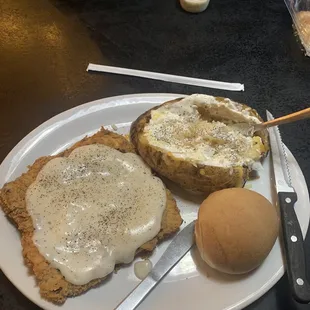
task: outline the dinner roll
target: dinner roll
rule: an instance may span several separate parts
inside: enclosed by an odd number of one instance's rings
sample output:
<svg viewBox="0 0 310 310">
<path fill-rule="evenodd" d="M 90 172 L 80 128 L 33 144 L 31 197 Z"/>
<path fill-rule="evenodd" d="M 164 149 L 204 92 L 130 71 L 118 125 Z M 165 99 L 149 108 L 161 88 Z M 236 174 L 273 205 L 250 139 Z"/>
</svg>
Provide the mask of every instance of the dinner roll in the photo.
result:
<svg viewBox="0 0 310 310">
<path fill-rule="evenodd" d="M 233 274 L 240 274 L 248 272 L 258 267 L 268 255 L 272 248 L 277 238 L 279 229 L 279 221 L 275 207 L 263 196 L 253 191 L 242 188 L 230 188 L 213 193 L 201 204 L 198 215 L 198 220 L 196 221 L 195 230 L 196 243 L 202 258 L 209 266 L 222 272 Z"/>
</svg>

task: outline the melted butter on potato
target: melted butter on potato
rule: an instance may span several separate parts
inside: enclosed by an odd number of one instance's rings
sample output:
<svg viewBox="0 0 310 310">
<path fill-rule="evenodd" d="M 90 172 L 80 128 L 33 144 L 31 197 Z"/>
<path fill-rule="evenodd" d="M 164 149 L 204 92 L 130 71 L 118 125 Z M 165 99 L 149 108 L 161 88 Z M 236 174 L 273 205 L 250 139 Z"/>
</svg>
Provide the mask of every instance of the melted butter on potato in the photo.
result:
<svg viewBox="0 0 310 310">
<path fill-rule="evenodd" d="M 161 149 L 171 153 L 174 157 L 188 160 L 195 164 L 211 165 L 221 167 L 244 166 L 242 165 L 252 166 L 261 156 L 265 149 L 260 136 L 255 136 L 248 131 L 249 126 L 261 122 L 258 118 L 251 113 L 251 109 L 245 109 L 240 105 L 228 99 L 219 99 L 211 96 L 203 95 L 192 95 L 176 103 L 162 106 L 156 110 L 152 110 L 152 117 L 144 131 L 145 136 L 150 144 Z"/>
</svg>

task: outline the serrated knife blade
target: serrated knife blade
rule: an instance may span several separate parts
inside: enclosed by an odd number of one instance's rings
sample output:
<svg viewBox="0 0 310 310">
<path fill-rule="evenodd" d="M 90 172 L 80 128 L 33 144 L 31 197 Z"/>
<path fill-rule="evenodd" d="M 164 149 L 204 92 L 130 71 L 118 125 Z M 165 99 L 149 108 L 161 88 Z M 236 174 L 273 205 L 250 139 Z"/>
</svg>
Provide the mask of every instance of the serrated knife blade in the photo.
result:
<svg viewBox="0 0 310 310">
<path fill-rule="evenodd" d="M 268 129 L 271 149 L 271 153 L 273 166 L 275 187 L 277 191 L 283 235 L 284 250 L 286 261 L 286 267 L 292 293 L 295 300 L 301 303 L 310 303 L 310 285 L 306 277 L 307 273 L 306 268 L 306 262 L 303 238 L 300 226 L 294 208 L 294 206 L 297 200 L 297 195 L 292 185 L 292 181 L 286 152 L 278 127 L 272 127 Z M 269 111 L 266 111 L 268 120 L 274 119 L 272 115 Z"/>
<path fill-rule="evenodd" d="M 275 182 L 277 192 L 287 191 L 288 192 L 294 192 L 291 180 L 291 176 L 288 163 L 286 151 L 284 145 L 282 141 L 281 135 L 278 127 L 272 127 L 268 129 L 271 149 L 272 154 L 273 168 L 274 166 Z M 273 115 L 268 111 L 266 111 L 268 121 L 274 119 Z"/>
</svg>

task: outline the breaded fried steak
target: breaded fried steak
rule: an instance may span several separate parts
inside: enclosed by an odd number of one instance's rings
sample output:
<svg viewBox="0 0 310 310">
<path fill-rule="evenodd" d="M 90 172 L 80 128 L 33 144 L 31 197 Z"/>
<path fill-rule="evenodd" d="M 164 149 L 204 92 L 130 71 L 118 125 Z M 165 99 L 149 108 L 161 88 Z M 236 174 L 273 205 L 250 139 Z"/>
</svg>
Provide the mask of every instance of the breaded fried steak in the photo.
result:
<svg viewBox="0 0 310 310">
<path fill-rule="evenodd" d="M 33 240 L 34 232 L 34 227 L 32 218 L 27 210 L 25 197 L 28 187 L 35 181 L 38 174 L 45 165 L 51 160 L 58 157 L 68 157 L 72 151 L 79 147 L 94 144 L 100 144 L 108 146 L 117 150 L 123 153 L 135 153 L 133 145 L 124 137 L 106 130 L 102 128 L 101 130 L 92 136 L 86 137 L 58 155 L 42 157 L 36 160 L 34 164 L 30 166 L 27 172 L 23 174 L 15 180 L 4 185 L 0 192 L 0 204 L 5 214 L 14 222 L 21 234 L 21 240 L 23 251 L 23 255 L 27 266 L 33 271 L 42 297 L 54 303 L 62 303 L 69 297 L 78 295 L 95 286 L 105 278 L 95 279 L 84 285 L 75 285 L 67 281 L 58 269 L 54 268 L 40 253 Z M 136 253 L 144 251 L 151 252 L 159 241 L 164 238 L 177 231 L 182 222 L 176 203 L 170 192 L 166 189 L 167 195 L 167 200 L 165 209 L 163 213 L 160 230 L 156 237 L 141 246 Z"/>
</svg>

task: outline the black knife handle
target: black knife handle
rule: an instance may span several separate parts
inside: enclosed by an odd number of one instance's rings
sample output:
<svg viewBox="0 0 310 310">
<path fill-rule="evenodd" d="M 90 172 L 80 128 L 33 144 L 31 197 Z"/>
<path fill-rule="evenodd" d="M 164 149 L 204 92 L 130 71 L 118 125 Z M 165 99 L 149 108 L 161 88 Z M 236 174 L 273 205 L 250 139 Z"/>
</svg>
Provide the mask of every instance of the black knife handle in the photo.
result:
<svg viewBox="0 0 310 310">
<path fill-rule="evenodd" d="M 295 203 L 297 200 L 297 193 L 283 192 L 278 193 L 280 206 L 280 210 L 283 234 L 283 239 L 286 257 L 287 272 L 293 297 L 297 301 L 301 303 L 310 303 L 310 286 L 306 276 L 306 264 L 304 247 L 304 243 L 301 230 L 294 208 Z"/>
</svg>

